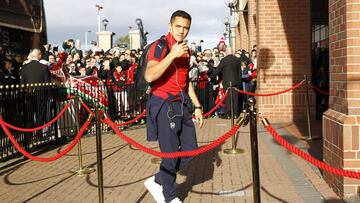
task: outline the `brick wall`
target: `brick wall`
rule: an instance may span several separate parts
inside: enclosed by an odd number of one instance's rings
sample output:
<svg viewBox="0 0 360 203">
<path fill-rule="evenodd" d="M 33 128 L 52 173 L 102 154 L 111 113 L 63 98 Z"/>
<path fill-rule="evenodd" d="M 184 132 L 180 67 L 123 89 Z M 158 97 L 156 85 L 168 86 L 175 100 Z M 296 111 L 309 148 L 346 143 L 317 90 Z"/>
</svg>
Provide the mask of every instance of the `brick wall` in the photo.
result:
<svg viewBox="0 0 360 203">
<path fill-rule="evenodd" d="M 238 28 L 240 32 L 239 31 L 240 37 L 239 36 L 240 41 L 240 45 L 238 49 L 244 49 L 248 51 L 252 51 L 250 50 L 249 49 L 249 41 L 248 24 L 248 17 L 247 13 L 240 12 L 239 15 L 239 26 Z"/>
<path fill-rule="evenodd" d="M 252 49 L 253 45 L 257 44 L 256 41 L 256 0 L 248 0 L 248 24 L 249 42 L 249 53 Z"/>
<path fill-rule="evenodd" d="M 238 21 L 234 28 L 235 32 L 235 40 L 236 42 L 234 51 L 243 49 L 250 51 L 249 52 L 252 50 L 249 47 L 249 42 L 248 23 L 248 14 L 245 12 L 237 12 L 234 17 L 238 20 L 236 21 Z"/>
<path fill-rule="evenodd" d="M 329 22 L 330 66 L 329 70 L 330 74 L 330 87 L 329 110 L 323 115 L 323 157 L 325 162 L 333 166 L 356 171 L 360 171 L 360 138 L 359 134 L 360 118 L 360 22 L 360 2 L 352 0 L 329 0 Z M 360 184 L 360 180 L 339 177 L 325 172 L 325 179 L 337 194 L 345 198 L 359 195 Z"/>
<path fill-rule="evenodd" d="M 311 38 L 310 21 L 311 17 L 310 12 L 310 0 L 306 0 L 302 1 L 294 0 L 283 1 L 279 0 L 257 0 L 258 4 L 256 16 L 258 21 L 257 30 L 258 72 L 258 93 L 268 93 L 275 92 L 286 89 L 298 83 L 304 78 L 304 74 L 308 74 L 311 79 Z M 273 121 L 306 120 L 305 101 L 305 92 L 303 88 L 282 95 L 270 97 L 258 97 L 258 107 L 260 112 Z M 314 104 L 314 96 L 312 91 L 310 91 L 311 103 Z"/>
</svg>

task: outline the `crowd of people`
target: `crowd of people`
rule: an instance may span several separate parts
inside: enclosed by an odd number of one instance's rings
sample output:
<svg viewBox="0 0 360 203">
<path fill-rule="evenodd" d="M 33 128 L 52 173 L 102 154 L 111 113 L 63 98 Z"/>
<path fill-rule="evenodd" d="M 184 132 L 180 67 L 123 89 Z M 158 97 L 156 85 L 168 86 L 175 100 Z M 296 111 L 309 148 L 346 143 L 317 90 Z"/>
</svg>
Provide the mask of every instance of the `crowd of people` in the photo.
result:
<svg viewBox="0 0 360 203">
<path fill-rule="evenodd" d="M 230 81 L 232 86 L 248 92 L 255 92 L 256 88 L 257 63 L 256 60 L 256 45 L 252 51 L 250 53 L 245 50 L 238 50 L 234 53 L 231 48 L 226 49 L 219 49 L 218 47 L 211 49 L 206 49 L 202 52 L 194 52 L 190 59 L 190 66 L 189 77 L 194 85 L 205 112 L 210 110 L 221 100 L 229 86 Z M 229 112 L 230 114 L 229 104 L 219 107 L 215 116 L 228 118 L 230 117 Z M 241 108 L 245 108 L 246 101 L 248 97 L 245 95 L 241 95 L 240 97 L 236 97 L 235 101 L 235 105 Z M 240 110 L 236 110 L 235 115 L 239 115 Z M 229 63 L 225 61 L 231 61 Z"/>
<path fill-rule="evenodd" d="M 49 44 L 40 49 L 33 49 L 26 58 L 18 55 L 7 54 L 0 50 L 0 85 L 12 85 L 30 83 L 43 83 L 57 81 L 65 82 L 70 76 L 78 78 L 89 76 L 103 80 L 110 81 L 114 84 L 109 93 L 114 96 L 114 101 L 109 104 L 123 107 L 122 113 L 126 113 L 131 110 L 134 103 L 133 98 L 128 96 L 133 94 L 134 89 L 129 87 L 133 86 L 136 79 L 135 76 L 138 64 L 138 60 L 142 53 L 141 49 L 120 49 L 116 48 L 105 51 L 102 50 L 95 45 L 91 50 L 84 51 L 76 47 L 74 39 L 65 40 L 62 46 L 63 50 L 58 50 L 57 47 L 53 48 Z M 245 50 L 237 50 L 235 53 L 231 52 L 227 52 L 224 46 L 224 40 L 221 40 L 218 46 L 212 49 L 205 49 L 201 51 L 195 43 L 188 44 L 191 51 L 189 77 L 192 82 L 200 101 L 203 106 L 203 111 L 206 112 L 213 108 L 216 103 L 224 96 L 228 84 L 223 84 L 222 74 L 216 73 L 221 60 L 228 55 L 232 55 L 236 57 L 240 65 L 238 67 L 239 73 L 235 76 L 239 78 L 238 83 L 233 83 L 233 85 L 245 91 L 254 92 L 256 88 L 256 71 L 257 67 L 256 58 L 256 45 L 250 53 Z M 34 66 L 46 66 L 48 71 L 42 72 L 26 71 L 22 71 L 24 67 L 30 66 Z M 221 106 L 215 114 L 220 117 L 230 117 L 226 107 Z M 239 106 L 244 107 L 244 100 L 248 98 L 243 96 L 238 99 Z M 114 107 L 112 119 L 119 110 L 119 109 Z M 36 63 L 30 63 L 36 61 Z"/>
</svg>

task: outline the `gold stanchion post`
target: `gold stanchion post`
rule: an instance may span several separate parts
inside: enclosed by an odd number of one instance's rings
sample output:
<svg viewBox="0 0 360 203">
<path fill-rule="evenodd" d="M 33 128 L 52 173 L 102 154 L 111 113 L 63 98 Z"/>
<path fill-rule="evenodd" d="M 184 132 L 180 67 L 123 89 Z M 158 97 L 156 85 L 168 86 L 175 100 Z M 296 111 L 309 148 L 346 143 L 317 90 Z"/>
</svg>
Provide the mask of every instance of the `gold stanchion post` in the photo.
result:
<svg viewBox="0 0 360 203">
<path fill-rule="evenodd" d="M 305 98 L 306 98 L 307 117 L 308 133 L 308 137 L 302 137 L 301 139 L 309 141 L 310 141 L 321 138 L 319 136 L 313 137 L 312 132 L 311 115 L 310 102 L 308 86 L 309 83 L 307 75 L 305 74 L 304 76 L 306 92 Z"/>
<path fill-rule="evenodd" d="M 226 154 L 241 154 L 245 152 L 243 149 L 237 148 L 236 148 L 237 146 L 235 145 L 237 145 L 235 136 L 232 136 L 232 148 L 224 149 L 223 153 L 224 152 Z M 232 82 L 229 82 L 230 88 L 230 105 L 231 123 L 231 127 L 235 126 L 234 125 L 234 107 L 233 92 L 234 90 L 232 86 Z"/>
<path fill-rule="evenodd" d="M 79 168 L 77 169 L 71 169 L 70 172 L 78 176 L 81 176 L 95 172 L 95 169 L 93 168 L 83 167 L 82 152 L 81 138 L 78 143 L 78 154 Z M 79 122 L 80 122 L 78 118 L 79 118 L 79 107 L 80 109 L 79 96 L 77 95 L 76 94 L 74 102 L 75 110 L 74 115 L 75 113 L 76 131 L 76 135 L 79 131 Z"/>
<path fill-rule="evenodd" d="M 97 101 L 95 106 L 96 118 L 96 141 L 97 161 L 97 167 L 98 185 L 99 203 L 104 203 L 104 190 L 103 179 L 103 175 L 102 148 L 101 131 L 100 112 L 99 105 L 99 101 Z"/>
</svg>

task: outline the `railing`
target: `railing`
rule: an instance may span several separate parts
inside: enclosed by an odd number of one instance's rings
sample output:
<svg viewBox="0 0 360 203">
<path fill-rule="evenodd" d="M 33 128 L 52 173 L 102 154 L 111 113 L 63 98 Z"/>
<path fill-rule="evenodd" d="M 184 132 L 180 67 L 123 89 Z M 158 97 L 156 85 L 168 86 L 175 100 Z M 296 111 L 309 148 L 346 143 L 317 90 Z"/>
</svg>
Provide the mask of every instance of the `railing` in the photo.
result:
<svg viewBox="0 0 360 203">
<path fill-rule="evenodd" d="M 89 115 L 88 111 L 81 106 L 79 102 L 73 101 L 77 97 L 88 105 L 90 109 L 94 109 L 94 104 L 103 98 L 107 98 L 103 102 L 102 110 L 118 123 L 123 123 L 134 118 L 143 112 L 146 100 L 146 97 L 138 95 L 133 85 L 117 87 L 114 83 L 108 82 L 93 83 L 87 82 L 79 82 L 77 83 L 64 83 L 56 85 L 54 83 L 8 86 L 0 86 L 0 113 L 4 120 L 19 128 L 34 128 L 45 124 L 58 115 L 68 102 L 72 102 L 70 106 L 58 120 L 52 126 L 33 132 L 23 132 L 10 130 L 21 147 L 29 151 L 40 149 L 45 145 L 56 142 L 72 140 L 76 133 L 76 123 L 78 119 L 80 125 L 84 124 Z M 14 157 L 20 155 L 1 128 L 0 130 L 0 160 L 3 161 Z M 95 134 L 95 123 L 93 120 L 85 134 L 90 135 Z M 110 130 L 107 125 L 102 125 L 102 132 Z M 78 114 L 74 109 L 78 108 Z"/>
<path fill-rule="evenodd" d="M 0 87 L 0 110 L 2 117 L 10 123 L 23 128 L 31 128 L 42 125 L 58 114 L 58 111 L 64 106 L 64 102 L 68 102 L 64 87 L 57 87 L 53 84 L 36 84 L 38 85 L 20 86 L 4 86 Z M 65 112 L 65 116 L 54 125 L 35 132 L 34 133 L 13 131 L 15 137 L 23 148 L 30 150 L 51 142 L 57 141 L 73 135 L 73 129 L 75 128 L 75 124 L 71 115 L 72 113 L 69 108 L 69 112 Z M 4 130 L 0 130 L 0 159 L 11 157 L 17 153 L 17 152 L 3 131 Z"/>
</svg>

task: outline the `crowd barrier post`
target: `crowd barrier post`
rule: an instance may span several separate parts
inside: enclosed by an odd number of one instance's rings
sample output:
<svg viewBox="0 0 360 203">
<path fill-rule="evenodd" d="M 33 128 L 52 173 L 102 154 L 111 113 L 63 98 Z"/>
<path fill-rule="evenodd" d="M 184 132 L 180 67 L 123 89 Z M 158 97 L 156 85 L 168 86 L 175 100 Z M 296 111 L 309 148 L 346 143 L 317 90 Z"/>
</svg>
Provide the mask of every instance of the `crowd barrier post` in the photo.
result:
<svg viewBox="0 0 360 203">
<path fill-rule="evenodd" d="M 232 82 L 229 82 L 229 84 L 230 90 L 229 88 L 230 94 L 230 105 L 231 123 L 231 128 L 234 127 L 234 102 L 238 102 L 236 101 L 234 101 L 233 91 L 234 91 L 232 87 Z M 236 136 L 232 136 L 232 148 L 224 149 L 224 153 L 227 154 L 240 154 L 244 153 L 244 150 L 242 149 L 236 148 L 236 140 L 238 140 L 234 137 Z M 238 137 L 238 134 L 237 135 Z"/>
<path fill-rule="evenodd" d="M 95 172 L 95 169 L 93 168 L 83 167 L 82 149 L 81 138 L 78 143 L 78 156 L 79 168 L 77 169 L 71 169 L 70 172 L 77 175 L 77 176 L 81 176 Z M 79 96 L 80 95 L 76 94 L 74 99 L 75 113 L 74 111 L 75 116 L 76 128 L 76 134 L 78 133 L 80 128 L 79 126 L 80 122 L 79 117 L 79 109 L 81 106 L 79 100 Z"/>
<path fill-rule="evenodd" d="M 307 75 L 305 73 L 304 78 L 305 83 L 305 87 L 306 93 L 305 91 L 306 107 L 307 117 L 308 133 L 308 137 L 302 138 L 303 139 L 310 141 L 315 139 L 319 139 L 321 137 L 313 137 L 312 132 L 311 115 L 310 103 L 309 90 L 309 83 Z"/>
<path fill-rule="evenodd" d="M 102 147 L 101 132 L 100 109 L 99 102 L 101 101 L 97 101 L 95 105 L 96 121 L 96 141 L 97 161 L 97 169 L 98 183 L 98 187 L 99 203 L 104 203 L 104 195 L 103 176 L 103 164 L 102 159 L 103 161 L 102 154 Z"/>
<path fill-rule="evenodd" d="M 260 193 L 260 182 L 259 167 L 258 146 L 257 124 L 257 114 L 255 105 L 256 101 L 255 98 L 250 98 L 248 99 L 249 109 L 250 129 L 251 148 L 252 164 L 253 187 L 253 189 L 254 203 L 259 203 L 261 202 Z"/>
</svg>

